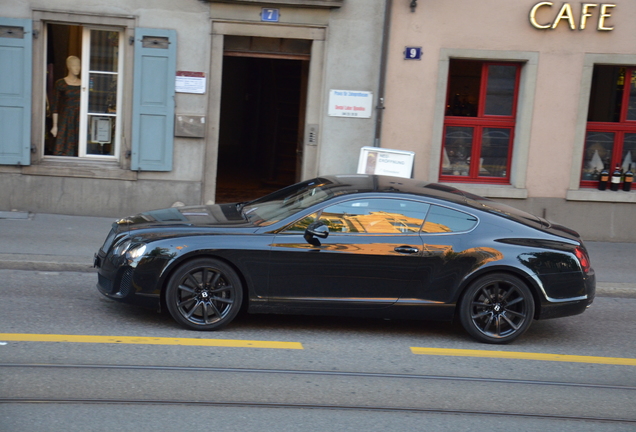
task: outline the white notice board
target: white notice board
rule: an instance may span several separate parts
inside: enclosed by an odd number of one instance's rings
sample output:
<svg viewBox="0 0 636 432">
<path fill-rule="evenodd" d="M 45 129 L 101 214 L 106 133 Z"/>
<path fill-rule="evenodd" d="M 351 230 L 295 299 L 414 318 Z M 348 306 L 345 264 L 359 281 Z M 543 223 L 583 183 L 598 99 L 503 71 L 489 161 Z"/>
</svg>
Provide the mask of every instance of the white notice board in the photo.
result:
<svg viewBox="0 0 636 432">
<path fill-rule="evenodd" d="M 204 94 L 206 87 L 206 80 L 204 72 L 177 71 L 175 83 L 175 91 L 181 93 L 185 93 Z"/>
<path fill-rule="evenodd" d="M 357 174 L 371 174 L 392 176 L 406 178 L 410 178 L 412 174 L 412 170 L 415 152 L 410 151 L 396 150 L 377 147 L 363 147 L 361 148 Z"/>
<path fill-rule="evenodd" d="M 338 117 L 365 118 L 371 118 L 373 111 L 373 93 L 366 91 L 338 90 L 330 90 L 329 99 L 329 106 L 328 115 Z"/>
</svg>

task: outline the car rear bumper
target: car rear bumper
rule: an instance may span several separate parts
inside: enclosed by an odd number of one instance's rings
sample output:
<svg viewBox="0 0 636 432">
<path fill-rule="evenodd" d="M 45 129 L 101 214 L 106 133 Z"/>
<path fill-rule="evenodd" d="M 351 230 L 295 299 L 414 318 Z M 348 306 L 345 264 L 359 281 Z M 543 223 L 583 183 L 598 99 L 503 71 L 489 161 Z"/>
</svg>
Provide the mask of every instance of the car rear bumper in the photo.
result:
<svg viewBox="0 0 636 432">
<path fill-rule="evenodd" d="M 596 292 L 596 282 L 594 270 L 591 270 L 584 279 L 584 295 L 571 299 L 550 299 L 541 305 L 541 307 L 538 319 L 546 319 L 570 316 L 583 313 L 594 301 Z"/>
</svg>

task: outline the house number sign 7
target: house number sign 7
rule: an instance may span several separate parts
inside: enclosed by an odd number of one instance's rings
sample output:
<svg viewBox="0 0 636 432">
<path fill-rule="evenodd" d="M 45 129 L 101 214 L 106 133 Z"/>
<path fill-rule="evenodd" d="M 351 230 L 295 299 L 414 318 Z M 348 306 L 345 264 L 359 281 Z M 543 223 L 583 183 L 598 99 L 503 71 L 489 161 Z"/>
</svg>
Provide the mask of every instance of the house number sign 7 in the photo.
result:
<svg viewBox="0 0 636 432">
<path fill-rule="evenodd" d="M 279 10 L 280 9 L 266 8 L 262 8 L 261 15 L 261 21 L 268 22 L 279 22 L 280 15 Z"/>
</svg>

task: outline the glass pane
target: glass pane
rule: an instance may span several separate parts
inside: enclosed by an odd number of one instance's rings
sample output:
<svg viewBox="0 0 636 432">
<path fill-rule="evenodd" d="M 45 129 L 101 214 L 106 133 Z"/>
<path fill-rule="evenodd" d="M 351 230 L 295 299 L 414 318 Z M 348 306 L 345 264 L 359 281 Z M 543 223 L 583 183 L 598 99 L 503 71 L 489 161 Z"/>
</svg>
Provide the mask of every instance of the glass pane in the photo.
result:
<svg viewBox="0 0 636 432">
<path fill-rule="evenodd" d="M 595 65 L 594 67 L 588 114 L 588 121 L 601 122 L 618 122 L 620 119 L 620 115 L 622 103 L 622 96 L 625 78 L 626 69 L 621 67 L 613 66 L 605 66 Z"/>
<path fill-rule="evenodd" d="M 87 146 L 87 154 L 92 155 L 114 155 L 114 140 L 116 129 L 116 116 L 90 115 L 88 117 Z"/>
<path fill-rule="evenodd" d="M 115 113 L 117 104 L 117 75 L 109 74 L 103 74 L 91 73 L 89 77 L 89 112 L 94 113 Z"/>
<path fill-rule="evenodd" d="M 448 95 L 446 115 L 451 116 L 462 116 L 473 117 L 477 117 L 481 76 L 482 62 L 477 61 L 457 60 L 451 60 L 449 66 L 449 74 Z"/>
<path fill-rule="evenodd" d="M 631 77 L 629 83 L 630 86 L 627 116 L 626 120 L 636 120 L 636 70 L 631 72 Z"/>
<path fill-rule="evenodd" d="M 634 172 L 636 168 L 635 161 L 636 163 L 636 133 L 626 133 L 624 137 L 623 151 L 622 156 L 621 166 L 624 172 L 628 170 L 629 166 L 631 165 L 631 171 Z"/>
<path fill-rule="evenodd" d="M 511 137 L 511 129 L 503 128 L 483 128 L 479 176 L 498 177 L 507 177 L 507 170 Z"/>
<path fill-rule="evenodd" d="M 581 180 L 598 180 L 600 172 L 604 167 L 604 165 L 611 169 L 610 165 L 612 156 L 612 151 L 614 143 L 615 134 L 611 132 L 600 132 L 588 131 L 586 137 L 582 175 Z"/>
<path fill-rule="evenodd" d="M 117 72 L 118 68 L 119 34 L 119 32 L 113 31 L 109 31 L 91 30 L 91 44 L 90 71 Z"/>
<path fill-rule="evenodd" d="M 311 223 L 315 222 L 317 217 L 317 213 L 309 215 L 289 226 L 285 230 L 285 232 L 303 233 Z"/>
<path fill-rule="evenodd" d="M 474 216 L 447 208 L 434 205 L 432 205 L 421 232 L 430 233 L 442 233 L 467 231 L 473 228 L 476 224 L 477 220 Z"/>
<path fill-rule="evenodd" d="M 331 233 L 337 233 L 404 234 L 414 234 L 419 232 L 430 205 L 418 202 L 394 199 L 366 199 L 345 202 L 326 208 L 319 219 L 329 226 Z"/>
<path fill-rule="evenodd" d="M 79 26 L 48 23 L 46 27 L 46 46 L 44 50 L 46 57 L 46 69 L 44 73 L 46 90 L 45 94 L 46 98 L 42 98 L 45 115 L 43 119 L 45 124 L 44 147 L 44 154 L 58 156 L 78 156 L 80 144 L 80 103 L 81 95 L 82 59 L 81 59 L 83 44 L 82 38 L 83 28 Z M 1 73 L 0 85 L 8 83 L 4 79 L 5 74 Z M 57 131 L 54 126 L 53 114 L 57 114 Z M 4 69 L 5 65 L 1 64 L 0 69 Z"/>
<path fill-rule="evenodd" d="M 468 176 L 470 168 L 470 157 L 472 149 L 473 131 L 473 127 L 447 127 L 445 136 L 442 166 L 442 175 Z"/>
<path fill-rule="evenodd" d="M 485 115 L 494 115 L 511 116 L 513 113 L 513 108 L 516 80 L 517 67 L 504 65 L 492 65 L 488 67 L 488 78 L 485 107 Z"/>
</svg>

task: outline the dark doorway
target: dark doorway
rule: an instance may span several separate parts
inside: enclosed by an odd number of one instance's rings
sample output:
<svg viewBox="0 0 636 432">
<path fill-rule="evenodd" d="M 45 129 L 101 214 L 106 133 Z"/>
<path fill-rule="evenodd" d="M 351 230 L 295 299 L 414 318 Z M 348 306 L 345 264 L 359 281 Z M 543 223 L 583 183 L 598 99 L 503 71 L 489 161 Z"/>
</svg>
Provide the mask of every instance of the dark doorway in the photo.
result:
<svg viewBox="0 0 636 432">
<path fill-rule="evenodd" d="M 216 202 L 230 202 L 251 200 L 299 180 L 302 154 L 302 143 L 308 69 L 308 60 L 301 59 L 270 57 L 266 54 L 246 53 L 228 53 L 224 56 L 217 175 Z"/>
</svg>

